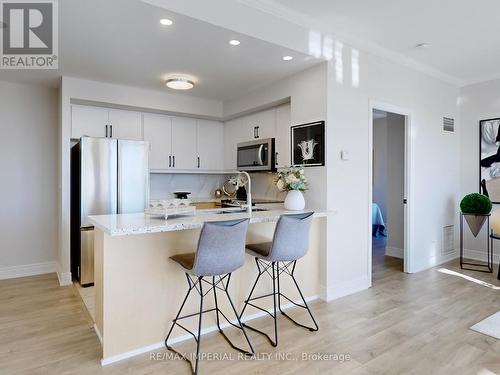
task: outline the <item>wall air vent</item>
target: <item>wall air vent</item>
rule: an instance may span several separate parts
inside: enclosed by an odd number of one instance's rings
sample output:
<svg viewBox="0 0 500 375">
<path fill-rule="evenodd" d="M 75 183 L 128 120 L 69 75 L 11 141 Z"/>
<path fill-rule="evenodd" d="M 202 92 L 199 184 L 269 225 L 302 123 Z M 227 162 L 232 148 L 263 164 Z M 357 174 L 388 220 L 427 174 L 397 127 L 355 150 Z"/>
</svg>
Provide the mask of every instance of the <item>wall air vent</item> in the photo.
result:
<svg viewBox="0 0 500 375">
<path fill-rule="evenodd" d="M 454 131 L 454 119 L 452 118 L 443 117 L 443 131 L 453 133 Z"/>
<path fill-rule="evenodd" d="M 454 252 L 455 251 L 454 240 L 454 225 L 451 225 L 443 227 L 443 238 L 442 255 L 448 255 Z"/>
</svg>

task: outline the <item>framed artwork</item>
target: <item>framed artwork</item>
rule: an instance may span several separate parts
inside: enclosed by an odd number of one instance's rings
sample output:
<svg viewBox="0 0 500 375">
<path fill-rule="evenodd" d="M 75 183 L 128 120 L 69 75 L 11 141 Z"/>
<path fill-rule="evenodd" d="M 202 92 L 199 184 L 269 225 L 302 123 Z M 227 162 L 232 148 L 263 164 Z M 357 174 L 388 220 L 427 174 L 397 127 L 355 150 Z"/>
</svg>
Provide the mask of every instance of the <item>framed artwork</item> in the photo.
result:
<svg viewBox="0 0 500 375">
<path fill-rule="evenodd" d="M 301 165 L 305 167 L 320 166 L 325 166 L 325 122 L 322 121 L 293 126 L 291 128 L 291 157 L 292 165 Z"/>
<path fill-rule="evenodd" d="M 488 195 L 490 199 L 493 203 L 500 203 L 500 118 L 481 120 L 479 123 L 480 132 L 479 136 L 480 140 L 480 166 L 479 191 L 483 194 Z"/>
</svg>

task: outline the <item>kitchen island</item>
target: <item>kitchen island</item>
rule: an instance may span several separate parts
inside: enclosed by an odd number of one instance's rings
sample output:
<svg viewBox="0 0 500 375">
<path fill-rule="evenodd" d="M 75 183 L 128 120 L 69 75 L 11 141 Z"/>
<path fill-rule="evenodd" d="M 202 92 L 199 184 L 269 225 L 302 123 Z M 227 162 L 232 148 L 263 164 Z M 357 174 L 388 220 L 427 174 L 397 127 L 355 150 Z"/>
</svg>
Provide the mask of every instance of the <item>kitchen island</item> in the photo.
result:
<svg viewBox="0 0 500 375">
<path fill-rule="evenodd" d="M 201 227 L 205 222 L 249 218 L 250 222 L 246 243 L 270 242 L 279 215 L 298 213 L 277 208 L 249 213 L 226 210 L 200 210 L 193 216 L 164 219 L 153 218 L 143 214 L 127 214 L 91 216 L 90 220 L 95 226 L 95 252 L 94 256 L 95 272 L 95 328 L 102 344 L 102 365 L 107 364 L 162 347 L 163 342 L 187 289 L 186 277 L 180 267 L 168 258 L 176 254 L 195 251 Z M 310 249 L 307 255 L 297 263 L 296 276 L 299 281 L 306 300 L 317 299 L 320 289 L 320 276 L 325 274 L 323 259 L 326 251 L 326 212 L 315 212 L 310 234 Z M 251 257 L 247 255 L 245 265 L 233 273 L 229 289 L 237 310 L 241 311 L 242 303 L 247 296 L 257 274 L 256 264 Z M 204 314 L 203 333 L 216 330 L 215 316 Z M 183 314 L 196 312 L 199 308 L 199 299 L 192 295 L 186 304 Z M 257 293 L 267 294 L 273 288 L 269 277 L 258 284 Z M 180 329 L 175 329 L 172 338 L 172 344 L 192 337 Z M 298 300 L 299 296 L 291 283 L 284 282 L 282 288 L 284 293 Z M 260 317 L 266 313 L 248 309 L 244 321 Z M 234 318 L 227 302 L 221 297 L 220 307 L 230 319 Z M 197 319 L 193 318 L 192 323 L 189 318 L 184 322 L 188 329 L 195 330 Z M 262 299 L 263 308 L 271 308 L 273 299 Z M 282 301 L 284 309 L 291 306 L 286 301 Z M 208 303 L 207 308 L 213 307 Z"/>
</svg>

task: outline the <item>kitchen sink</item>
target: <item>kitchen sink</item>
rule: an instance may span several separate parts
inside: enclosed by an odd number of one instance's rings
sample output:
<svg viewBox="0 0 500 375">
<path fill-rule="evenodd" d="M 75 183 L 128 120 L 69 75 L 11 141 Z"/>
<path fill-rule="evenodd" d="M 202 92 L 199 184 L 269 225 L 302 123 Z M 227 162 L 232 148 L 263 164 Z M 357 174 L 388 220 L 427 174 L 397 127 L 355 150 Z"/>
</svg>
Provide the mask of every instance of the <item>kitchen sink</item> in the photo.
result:
<svg viewBox="0 0 500 375">
<path fill-rule="evenodd" d="M 240 213 L 244 213 L 248 211 L 245 209 L 237 209 L 235 210 L 227 210 L 219 211 L 218 214 L 229 214 Z M 268 209 L 260 208 L 254 208 L 256 207 L 252 208 L 252 212 L 255 212 L 268 211 Z"/>
</svg>

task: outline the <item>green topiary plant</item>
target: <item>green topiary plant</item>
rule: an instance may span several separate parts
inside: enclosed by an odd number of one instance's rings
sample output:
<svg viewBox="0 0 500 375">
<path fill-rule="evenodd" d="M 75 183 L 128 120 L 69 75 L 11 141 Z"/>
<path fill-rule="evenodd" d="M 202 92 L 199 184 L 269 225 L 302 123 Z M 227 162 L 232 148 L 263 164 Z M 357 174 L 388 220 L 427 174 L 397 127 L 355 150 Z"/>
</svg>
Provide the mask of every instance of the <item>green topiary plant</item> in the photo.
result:
<svg viewBox="0 0 500 375">
<path fill-rule="evenodd" d="M 487 196 L 477 193 L 472 193 L 465 196 L 462 200 L 460 204 L 460 208 L 463 214 L 480 214 L 485 215 L 490 213 L 492 209 L 492 204 L 490 200 Z"/>
</svg>

